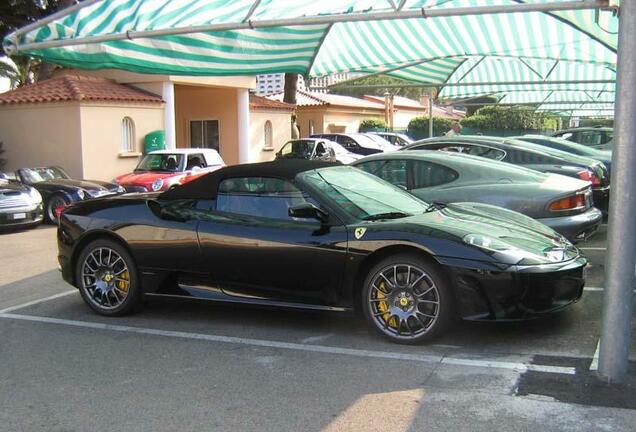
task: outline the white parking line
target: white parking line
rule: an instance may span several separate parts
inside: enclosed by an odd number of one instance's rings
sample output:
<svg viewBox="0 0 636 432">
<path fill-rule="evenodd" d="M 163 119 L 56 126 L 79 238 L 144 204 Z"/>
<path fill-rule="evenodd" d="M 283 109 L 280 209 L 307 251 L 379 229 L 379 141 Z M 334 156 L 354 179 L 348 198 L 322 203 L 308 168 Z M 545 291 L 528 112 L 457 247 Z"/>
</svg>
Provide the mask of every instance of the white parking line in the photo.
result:
<svg viewBox="0 0 636 432">
<path fill-rule="evenodd" d="M 186 339 L 222 343 L 236 344 L 316 353 L 346 355 L 350 356 L 429 363 L 514 370 L 520 372 L 533 371 L 549 373 L 574 375 L 576 371 L 574 367 L 567 367 L 547 365 L 538 365 L 520 362 L 512 362 L 484 359 L 473 359 L 379 351 L 366 350 L 317 345 L 304 344 L 216 335 L 164 330 L 99 323 L 55 318 L 4 313 L 0 313 L 0 318 L 61 325 L 101 330 Z"/>
<path fill-rule="evenodd" d="M 60 293 L 47 297 L 28 302 L 17 305 L 0 310 L 0 314 L 8 313 L 31 306 L 52 300 L 70 295 L 74 293 L 79 293 L 79 291 L 75 289 L 71 290 Z"/>
<path fill-rule="evenodd" d="M 599 351 L 600 349 L 600 339 L 599 339 L 592 361 L 590 365 L 589 370 L 594 371 L 598 370 Z"/>
<path fill-rule="evenodd" d="M 579 250 L 596 251 L 606 251 L 607 248 L 605 247 L 578 247 Z"/>
</svg>

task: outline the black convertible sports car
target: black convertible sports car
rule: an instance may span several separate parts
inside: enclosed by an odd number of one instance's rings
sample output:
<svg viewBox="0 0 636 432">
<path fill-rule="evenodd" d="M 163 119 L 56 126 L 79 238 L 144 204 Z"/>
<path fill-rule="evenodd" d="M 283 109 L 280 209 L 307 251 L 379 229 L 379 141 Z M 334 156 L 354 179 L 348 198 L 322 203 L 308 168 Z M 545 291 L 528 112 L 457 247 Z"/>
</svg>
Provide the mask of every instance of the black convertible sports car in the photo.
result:
<svg viewBox="0 0 636 432">
<path fill-rule="evenodd" d="M 15 176 L 20 182 L 36 189 L 42 196 L 45 217 L 48 222 L 56 223 L 62 210 L 71 203 L 78 201 L 110 195 L 125 193 L 125 189 L 117 184 L 93 180 L 82 180 L 72 179 L 61 167 L 40 167 L 38 168 L 23 168 L 16 171 Z"/>
<path fill-rule="evenodd" d="M 494 206 L 471 203 L 441 205 L 424 202 L 385 181 L 353 167 L 308 160 L 283 160 L 273 162 L 226 167 L 162 194 L 125 195 L 81 202 L 68 207 L 62 214 L 58 231 L 59 260 L 64 279 L 79 289 L 85 302 L 99 314 L 114 316 L 132 312 L 143 295 L 176 296 L 294 308 L 343 311 L 361 309 L 372 328 L 395 342 L 412 343 L 430 339 L 442 332 L 456 315 L 473 320 L 522 319 L 557 311 L 578 300 L 583 292 L 585 259 L 563 236 L 523 215 Z"/>
</svg>

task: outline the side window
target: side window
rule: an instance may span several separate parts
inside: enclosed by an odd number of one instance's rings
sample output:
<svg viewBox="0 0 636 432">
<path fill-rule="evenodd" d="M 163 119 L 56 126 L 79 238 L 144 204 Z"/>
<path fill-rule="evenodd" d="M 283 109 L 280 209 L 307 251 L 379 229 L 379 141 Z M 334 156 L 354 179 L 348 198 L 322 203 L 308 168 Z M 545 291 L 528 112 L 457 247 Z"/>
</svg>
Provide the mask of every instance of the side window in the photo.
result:
<svg viewBox="0 0 636 432">
<path fill-rule="evenodd" d="M 283 179 L 260 177 L 243 177 L 223 180 L 219 186 L 216 207 L 217 211 L 252 216 L 274 219 L 295 220 L 288 215 L 288 207 L 308 202 L 308 197 L 291 183 Z"/>
<path fill-rule="evenodd" d="M 347 136 L 341 135 L 337 137 L 338 141 L 336 141 L 346 148 L 349 149 L 359 148 L 360 146 L 351 138 Z"/>
<path fill-rule="evenodd" d="M 377 176 L 397 186 L 408 187 L 407 172 L 407 160 L 396 160 L 372 161 L 357 166 L 369 173 Z"/>
<path fill-rule="evenodd" d="M 426 162 L 412 160 L 413 189 L 431 187 L 449 183 L 458 178 L 458 173 L 451 169 L 443 166 Z"/>
<path fill-rule="evenodd" d="M 530 152 L 514 149 L 509 152 L 509 158 L 506 160 L 511 163 L 521 165 L 540 164 L 544 164 L 557 163 L 558 161 L 554 159 L 544 155 L 536 153 Z"/>
<path fill-rule="evenodd" d="M 578 133 L 578 142 L 585 145 L 592 146 L 597 146 L 603 144 L 602 136 L 601 132 L 597 131 L 586 131 Z"/>
<path fill-rule="evenodd" d="M 186 170 L 191 170 L 195 168 L 202 168 L 206 166 L 205 159 L 203 155 L 204 154 L 189 154 L 188 157 L 187 161 Z"/>
<path fill-rule="evenodd" d="M 463 152 L 472 155 L 482 157 L 495 160 L 502 160 L 506 156 L 506 152 L 502 150 L 490 147 L 484 146 L 466 146 Z"/>
<path fill-rule="evenodd" d="M 576 142 L 576 138 L 575 138 L 573 133 L 571 132 L 565 132 L 556 136 L 560 137 L 559 138 Z"/>
</svg>

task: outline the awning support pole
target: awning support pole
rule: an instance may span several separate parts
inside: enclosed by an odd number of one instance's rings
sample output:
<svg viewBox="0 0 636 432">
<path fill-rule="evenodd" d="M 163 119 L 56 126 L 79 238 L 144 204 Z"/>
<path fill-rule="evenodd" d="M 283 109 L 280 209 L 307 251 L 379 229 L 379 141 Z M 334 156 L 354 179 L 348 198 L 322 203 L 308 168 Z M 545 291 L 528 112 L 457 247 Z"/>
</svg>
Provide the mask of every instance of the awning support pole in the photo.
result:
<svg viewBox="0 0 636 432">
<path fill-rule="evenodd" d="M 433 138 L 433 104 L 434 92 L 435 90 L 432 86 L 429 90 L 429 108 L 428 106 L 429 114 L 429 138 Z"/>
<path fill-rule="evenodd" d="M 608 245 L 606 257 L 606 278 L 602 315 L 602 326 L 599 356 L 599 375 L 608 382 L 620 382 L 625 376 L 628 370 L 630 345 L 636 258 L 636 223 L 634 217 L 636 210 L 636 133 L 636 93 L 633 86 L 636 81 L 636 2 L 632 1 L 621 2 L 619 22 L 616 114 L 611 177 L 612 193 L 610 203 L 608 233 Z"/>
</svg>

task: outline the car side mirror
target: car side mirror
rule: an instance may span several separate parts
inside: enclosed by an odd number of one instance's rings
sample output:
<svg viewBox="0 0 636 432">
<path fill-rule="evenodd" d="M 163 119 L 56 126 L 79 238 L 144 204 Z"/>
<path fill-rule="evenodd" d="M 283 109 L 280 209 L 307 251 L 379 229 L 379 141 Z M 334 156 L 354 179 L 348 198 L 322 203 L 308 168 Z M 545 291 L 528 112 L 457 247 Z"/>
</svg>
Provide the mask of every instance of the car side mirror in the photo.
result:
<svg viewBox="0 0 636 432">
<path fill-rule="evenodd" d="M 328 214 L 314 205 L 308 202 L 288 207 L 288 212 L 289 216 L 294 218 L 309 219 L 316 219 L 322 222 L 326 222 L 328 218 Z"/>
<path fill-rule="evenodd" d="M 175 213 L 168 210 L 159 202 L 155 200 L 148 200 L 147 204 L 152 213 L 159 218 L 164 220 L 180 222 L 186 222 L 186 219 L 175 214 Z"/>
<path fill-rule="evenodd" d="M 192 167 L 191 171 L 194 173 L 202 170 L 203 169 L 199 166 L 197 165 L 193 167 Z"/>
</svg>

